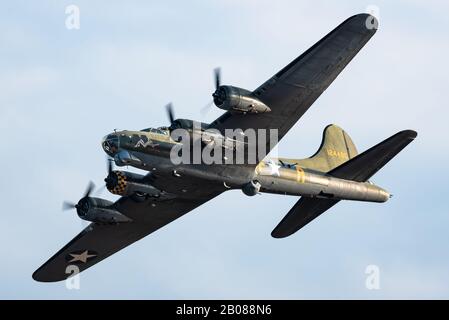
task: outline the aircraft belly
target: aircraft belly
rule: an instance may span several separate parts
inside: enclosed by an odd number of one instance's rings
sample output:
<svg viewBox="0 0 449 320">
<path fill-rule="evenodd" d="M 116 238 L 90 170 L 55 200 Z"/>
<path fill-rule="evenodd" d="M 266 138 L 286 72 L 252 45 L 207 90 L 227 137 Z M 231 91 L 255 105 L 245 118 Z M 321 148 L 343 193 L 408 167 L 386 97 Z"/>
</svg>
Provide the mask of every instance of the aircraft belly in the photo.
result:
<svg viewBox="0 0 449 320">
<path fill-rule="evenodd" d="M 363 182 L 357 182 L 349 180 L 341 179 L 322 174 L 310 172 L 303 172 L 300 174 L 291 175 L 284 172 L 288 171 L 293 172 L 296 170 L 287 169 L 283 170 L 279 170 L 279 175 L 258 175 L 254 178 L 261 184 L 261 192 L 323 198 L 344 200 L 354 200 L 374 202 L 383 202 L 387 201 L 390 195 L 386 191 L 379 187 L 369 183 Z"/>
<path fill-rule="evenodd" d="M 182 175 L 186 177 L 190 177 L 200 179 L 211 182 L 211 181 L 222 185 L 225 184 L 233 188 L 240 188 L 244 184 L 251 180 L 254 174 L 254 168 L 252 167 L 229 165 L 180 165 L 177 171 Z"/>
<path fill-rule="evenodd" d="M 172 171 L 174 167 L 173 163 L 171 162 L 170 158 L 165 157 L 162 155 L 157 155 L 138 152 L 133 152 L 133 156 L 134 155 L 142 161 L 142 165 L 136 165 L 133 167 L 147 171 L 153 172 L 157 172 L 168 173 Z"/>
</svg>

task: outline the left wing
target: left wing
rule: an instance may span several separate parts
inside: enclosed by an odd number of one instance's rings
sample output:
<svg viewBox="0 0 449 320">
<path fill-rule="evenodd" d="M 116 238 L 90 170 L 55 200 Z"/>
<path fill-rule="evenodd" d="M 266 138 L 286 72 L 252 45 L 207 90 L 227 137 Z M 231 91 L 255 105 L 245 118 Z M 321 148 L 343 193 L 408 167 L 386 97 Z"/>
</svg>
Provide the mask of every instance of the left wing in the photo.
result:
<svg viewBox="0 0 449 320">
<path fill-rule="evenodd" d="M 274 238 L 283 238 L 291 235 L 303 227 L 340 201 L 341 200 L 315 198 L 301 197 L 271 233 Z"/>
<path fill-rule="evenodd" d="M 211 199 L 222 192 L 209 190 L 207 194 L 198 199 L 183 199 L 179 198 L 170 200 L 156 202 L 149 200 L 138 203 L 128 197 L 124 197 L 118 200 L 115 204 L 116 209 L 134 220 L 131 222 L 113 225 L 99 224 L 92 223 L 37 270 L 33 273 L 33 279 L 44 282 L 51 282 L 64 280 L 69 276 L 71 271 L 67 266 L 76 265 L 81 272 L 118 251 L 162 227 Z"/>
</svg>

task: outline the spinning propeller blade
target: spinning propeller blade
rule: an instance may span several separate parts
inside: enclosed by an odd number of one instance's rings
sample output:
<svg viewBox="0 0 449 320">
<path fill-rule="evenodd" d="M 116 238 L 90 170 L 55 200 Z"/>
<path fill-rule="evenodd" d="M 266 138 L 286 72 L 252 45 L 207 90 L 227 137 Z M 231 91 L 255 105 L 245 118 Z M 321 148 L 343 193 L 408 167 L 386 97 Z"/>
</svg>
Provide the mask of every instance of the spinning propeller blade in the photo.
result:
<svg viewBox="0 0 449 320">
<path fill-rule="evenodd" d="M 166 110 L 171 124 L 172 123 L 173 123 L 175 119 L 174 114 L 173 106 L 172 103 L 168 103 L 166 106 Z"/>
</svg>

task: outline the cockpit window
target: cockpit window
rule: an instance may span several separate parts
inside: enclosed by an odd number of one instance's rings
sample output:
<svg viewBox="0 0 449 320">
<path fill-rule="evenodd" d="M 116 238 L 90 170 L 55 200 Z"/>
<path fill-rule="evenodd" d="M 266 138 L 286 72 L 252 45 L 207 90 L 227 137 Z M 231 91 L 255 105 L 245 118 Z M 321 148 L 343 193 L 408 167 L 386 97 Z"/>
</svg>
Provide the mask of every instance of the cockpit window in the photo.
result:
<svg viewBox="0 0 449 320">
<path fill-rule="evenodd" d="M 151 131 L 154 133 L 164 135 L 168 134 L 167 132 L 159 129 L 152 129 Z"/>
<path fill-rule="evenodd" d="M 162 130 L 165 128 L 146 128 L 148 129 L 144 129 L 140 131 L 146 132 L 150 132 L 156 134 L 165 135 L 169 135 L 168 130 Z"/>
</svg>

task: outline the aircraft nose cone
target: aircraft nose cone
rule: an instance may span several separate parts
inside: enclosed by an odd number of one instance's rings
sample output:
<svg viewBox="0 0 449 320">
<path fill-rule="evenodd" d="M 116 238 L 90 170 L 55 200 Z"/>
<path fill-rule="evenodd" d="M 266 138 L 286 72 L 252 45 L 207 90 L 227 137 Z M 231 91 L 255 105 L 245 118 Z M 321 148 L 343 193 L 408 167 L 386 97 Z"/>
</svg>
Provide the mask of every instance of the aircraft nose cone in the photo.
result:
<svg viewBox="0 0 449 320">
<path fill-rule="evenodd" d="M 108 155 L 113 156 L 118 152 L 119 144 L 119 138 L 117 134 L 116 133 L 112 133 L 107 135 L 102 139 L 101 144 L 103 149 Z"/>
</svg>

